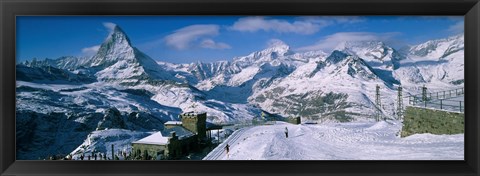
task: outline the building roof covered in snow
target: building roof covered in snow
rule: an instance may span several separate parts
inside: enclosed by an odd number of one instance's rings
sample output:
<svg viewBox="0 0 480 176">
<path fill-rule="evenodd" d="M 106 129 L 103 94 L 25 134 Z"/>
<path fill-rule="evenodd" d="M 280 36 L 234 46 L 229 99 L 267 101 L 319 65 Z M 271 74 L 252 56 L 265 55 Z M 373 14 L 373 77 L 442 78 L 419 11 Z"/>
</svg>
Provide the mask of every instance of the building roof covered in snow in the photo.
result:
<svg viewBox="0 0 480 176">
<path fill-rule="evenodd" d="M 163 124 L 165 125 L 182 125 L 182 122 L 180 121 L 168 121 Z"/>
<path fill-rule="evenodd" d="M 141 144 L 146 144 L 161 145 L 165 145 L 169 143 L 169 138 L 171 138 L 171 133 L 174 131 L 179 140 L 193 136 L 195 134 L 190 131 L 182 127 L 178 126 L 171 128 L 162 130 L 151 135 L 134 142 L 132 143 Z"/>
<path fill-rule="evenodd" d="M 167 136 L 163 136 L 161 132 L 157 132 L 153 134 L 137 141 L 131 143 L 142 144 L 149 144 L 160 145 L 164 145 L 168 144 L 169 137 Z"/>
</svg>

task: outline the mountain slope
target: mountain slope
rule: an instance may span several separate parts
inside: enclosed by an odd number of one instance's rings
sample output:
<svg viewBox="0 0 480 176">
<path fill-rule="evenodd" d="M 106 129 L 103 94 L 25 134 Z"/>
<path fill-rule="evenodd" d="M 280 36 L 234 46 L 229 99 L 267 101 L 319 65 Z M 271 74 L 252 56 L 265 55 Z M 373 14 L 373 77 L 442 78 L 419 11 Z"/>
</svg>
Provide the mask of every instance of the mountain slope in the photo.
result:
<svg viewBox="0 0 480 176">
<path fill-rule="evenodd" d="M 386 82 L 379 77 L 371 67 L 362 59 L 340 51 L 334 51 L 330 56 L 325 57 L 318 61 L 313 61 L 297 68 L 293 73 L 270 86 L 258 92 L 248 99 L 253 103 L 258 103 L 262 109 L 284 115 L 299 115 L 306 118 L 310 116 L 310 120 L 314 120 L 329 119 L 343 121 L 349 121 L 359 117 L 368 118 L 373 114 L 375 107 L 373 103 L 374 97 L 373 91 L 376 85 L 393 84 L 396 82 Z M 388 91 L 383 91 L 387 94 Z"/>
<path fill-rule="evenodd" d="M 74 72 L 69 71 L 50 66 L 38 66 L 32 67 L 22 64 L 16 65 L 16 79 L 22 81 L 36 82 L 51 83 L 55 83 L 60 84 L 58 83 L 69 84 L 85 84 L 95 82 L 95 77 L 87 72 L 78 71 Z"/>
<path fill-rule="evenodd" d="M 419 57 L 435 59 L 439 59 L 444 58 L 451 54 L 464 49 L 464 34 L 461 34 L 457 35 L 442 39 L 432 40 L 416 45 L 412 46 L 409 50 L 410 56 L 415 56 Z"/>
<path fill-rule="evenodd" d="M 148 56 L 132 46 L 130 40 L 124 32 L 119 26 L 116 26 L 113 32 L 100 47 L 96 55 L 95 55 L 87 62 L 82 65 L 83 66 L 95 68 L 101 70 L 96 73 L 97 79 L 108 82 L 132 83 L 137 84 L 146 79 L 150 79 L 171 80 L 175 81 L 177 80 L 173 75 L 162 68 L 152 59 Z"/>
<path fill-rule="evenodd" d="M 464 82 L 464 36 L 462 33 L 461 35 L 457 35 L 443 39 L 433 40 L 413 46 L 409 50 L 408 58 L 401 62 L 401 68 L 400 68 L 394 72 L 395 77 L 401 81 L 404 86 L 414 86 L 417 84 L 425 84 L 433 89 L 442 90 L 454 87 L 462 86 Z"/>
<path fill-rule="evenodd" d="M 344 42 L 337 46 L 336 50 L 342 51 L 349 54 L 360 57 L 361 58 L 368 62 L 370 66 L 374 67 L 378 67 L 384 69 L 388 69 L 392 70 L 399 67 L 399 61 L 405 59 L 405 57 L 392 47 L 388 46 L 383 42 L 379 41 L 356 41 L 354 42 Z"/>
</svg>

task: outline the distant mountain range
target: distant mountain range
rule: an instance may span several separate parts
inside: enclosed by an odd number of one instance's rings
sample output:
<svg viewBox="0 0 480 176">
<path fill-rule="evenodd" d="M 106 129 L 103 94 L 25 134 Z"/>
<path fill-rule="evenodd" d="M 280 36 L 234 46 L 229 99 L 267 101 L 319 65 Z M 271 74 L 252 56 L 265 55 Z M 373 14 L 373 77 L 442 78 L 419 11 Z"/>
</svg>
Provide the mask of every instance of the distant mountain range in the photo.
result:
<svg viewBox="0 0 480 176">
<path fill-rule="evenodd" d="M 125 32 L 117 25 L 113 32 L 100 47 L 97 53 L 91 57 L 64 57 L 52 59 L 25 61 L 16 65 L 17 87 L 17 159 L 37 159 L 53 153 L 70 153 L 87 139 L 92 141 L 91 135 L 93 131 L 98 135 L 102 130 L 117 129 L 117 133 L 129 136 L 143 137 L 137 133 L 163 129 L 163 123 L 169 120 L 177 120 L 180 113 L 190 111 L 203 111 L 208 113 L 208 121 L 215 123 L 243 122 L 259 117 L 262 112 L 284 116 L 301 116 L 303 120 L 324 121 L 337 121 L 372 120 L 377 107 L 374 103 L 376 85 L 381 85 L 382 110 L 386 117 L 392 117 L 396 108 L 397 86 L 403 86 L 405 96 L 420 92 L 419 87 L 426 85 L 431 90 L 461 87 L 464 83 L 464 38 L 463 34 L 443 39 L 428 41 L 400 52 L 381 41 L 343 42 L 330 53 L 322 51 L 294 52 L 284 43 L 278 42 L 269 48 L 227 61 L 208 63 L 201 62 L 181 64 L 174 64 L 154 60 L 133 46 Z"/>
</svg>

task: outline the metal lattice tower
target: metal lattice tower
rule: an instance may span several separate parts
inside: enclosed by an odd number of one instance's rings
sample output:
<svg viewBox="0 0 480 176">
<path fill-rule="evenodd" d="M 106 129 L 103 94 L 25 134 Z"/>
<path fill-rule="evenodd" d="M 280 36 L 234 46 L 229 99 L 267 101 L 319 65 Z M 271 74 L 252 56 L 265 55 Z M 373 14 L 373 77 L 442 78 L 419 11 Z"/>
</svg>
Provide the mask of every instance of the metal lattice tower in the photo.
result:
<svg viewBox="0 0 480 176">
<path fill-rule="evenodd" d="M 423 101 L 426 108 L 427 105 L 427 99 L 428 101 L 427 96 L 427 87 L 424 85 L 422 88 L 422 101 Z"/>
<path fill-rule="evenodd" d="M 397 116 L 398 114 L 397 120 L 400 120 L 402 118 L 403 114 L 403 98 L 402 93 L 403 89 L 400 85 L 398 88 L 398 99 L 397 112 Z"/>
<path fill-rule="evenodd" d="M 380 87 L 378 84 L 376 87 L 376 98 L 375 102 L 377 107 L 376 116 L 376 120 L 379 121 L 380 121 L 382 115 L 380 114 L 382 114 L 381 109 L 380 91 Z"/>
</svg>

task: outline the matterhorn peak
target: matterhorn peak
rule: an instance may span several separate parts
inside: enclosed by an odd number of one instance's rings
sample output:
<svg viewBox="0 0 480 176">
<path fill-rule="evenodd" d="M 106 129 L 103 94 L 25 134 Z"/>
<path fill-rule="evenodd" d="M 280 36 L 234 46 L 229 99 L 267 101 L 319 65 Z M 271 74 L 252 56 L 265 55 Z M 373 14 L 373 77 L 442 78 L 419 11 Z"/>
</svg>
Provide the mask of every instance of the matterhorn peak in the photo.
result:
<svg viewBox="0 0 480 176">
<path fill-rule="evenodd" d="M 97 79 L 105 81 L 130 82 L 137 82 L 145 78 L 163 80 L 176 80 L 171 74 L 159 67 L 159 65 L 151 58 L 131 45 L 131 43 L 125 32 L 117 25 L 116 25 L 105 41 L 101 45 L 96 55 L 93 56 L 87 64 L 88 66 L 97 68 L 100 70 L 96 73 Z"/>
<path fill-rule="evenodd" d="M 121 28 L 119 25 L 115 25 L 114 29 L 113 30 L 107 39 L 104 43 L 108 43 L 112 42 L 117 43 L 124 43 L 128 45 L 132 45 L 131 44 L 130 40 L 126 34 Z"/>
<path fill-rule="evenodd" d="M 108 37 L 101 45 L 96 55 L 92 58 L 92 62 L 90 66 L 109 66 L 115 63 L 119 60 L 123 60 L 127 59 L 130 60 L 136 57 L 134 55 L 134 50 L 128 37 L 124 31 L 117 25 L 116 25 Z"/>
</svg>

